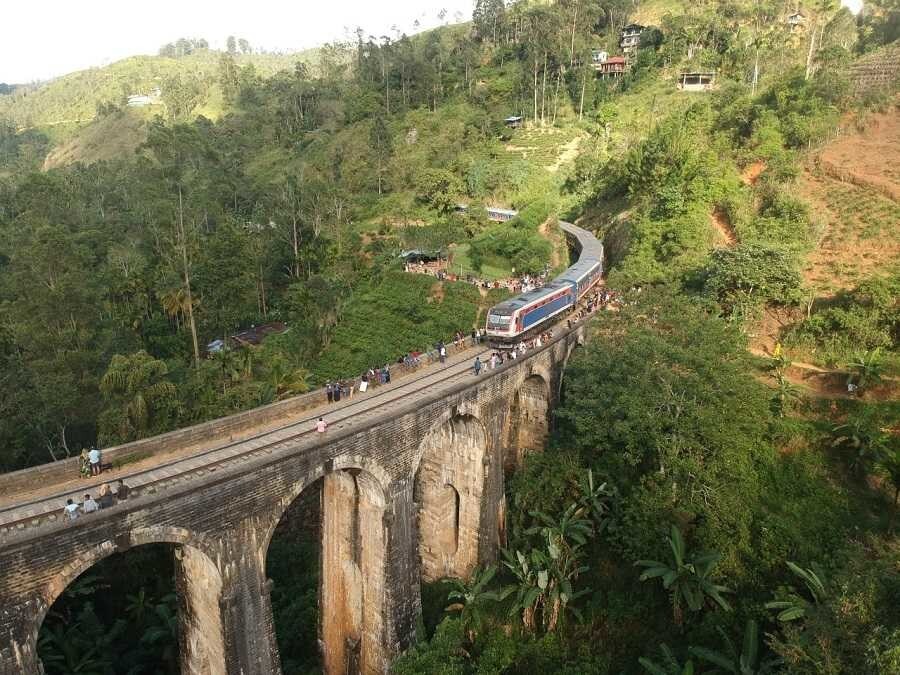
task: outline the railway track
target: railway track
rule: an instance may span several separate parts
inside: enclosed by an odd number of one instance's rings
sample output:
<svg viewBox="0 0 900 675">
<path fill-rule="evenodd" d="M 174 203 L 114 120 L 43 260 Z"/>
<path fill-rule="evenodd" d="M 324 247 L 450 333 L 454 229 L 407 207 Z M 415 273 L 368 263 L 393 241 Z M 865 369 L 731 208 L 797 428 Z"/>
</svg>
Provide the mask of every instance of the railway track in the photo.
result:
<svg viewBox="0 0 900 675">
<path fill-rule="evenodd" d="M 59 491 L 31 500 L 0 508 L 0 540 L 43 523 L 61 520 L 66 498 L 80 498 L 84 493 L 94 491 L 104 482 L 121 480 L 127 483 L 133 497 L 156 492 L 169 486 L 275 452 L 277 446 L 316 436 L 313 424 L 321 415 L 329 419 L 329 429 L 340 429 L 364 415 L 380 412 L 407 403 L 409 397 L 469 376 L 474 358 L 489 355 L 490 349 L 470 349 L 447 359 L 448 363 L 443 369 L 389 388 L 382 386 L 369 395 L 360 394 L 346 403 L 318 409 L 290 423 L 249 436 L 155 465 L 148 469 L 119 474 L 112 478 Z"/>
</svg>

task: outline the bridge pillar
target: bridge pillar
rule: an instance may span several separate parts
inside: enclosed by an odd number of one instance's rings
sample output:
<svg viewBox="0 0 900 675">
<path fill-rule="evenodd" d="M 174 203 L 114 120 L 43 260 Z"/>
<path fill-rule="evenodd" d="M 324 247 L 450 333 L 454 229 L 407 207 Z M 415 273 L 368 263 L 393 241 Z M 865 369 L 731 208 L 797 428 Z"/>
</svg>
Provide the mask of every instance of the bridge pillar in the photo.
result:
<svg viewBox="0 0 900 675">
<path fill-rule="evenodd" d="M 0 598 L 0 675 L 44 675 L 36 650 L 38 627 L 35 623 L 35 616 L 43 615 L 36 603 L 30 602 L 14 607 L 10 604 L 4 606 L 4 598 Z"/>
<path fill-rule="evenodd" d="M 179 637 L 181 672 L 185 675 L 201 675 L 207 673 L 226 673 L 224 639 L 221 608 L 222 590 L 222 578 L 215 564 L 204 554 L 192 546 L 178 546 L 175 550 L 175 568 L 177 593 L 179 600 Z"/>
<path fill-rule="evenodd" d="M 322 617 L 320 629 L 323 648 L 323 671 L 329 675 L 386 673 L 389 656 L 385 648 L 384 632 L 385 502 L 381 487 L 371 475 L 353 471 L 338 471 L 325 476 L 323 488 L 323 506 L 320 604 Z"/>
<path fill-rule="evenodd" d="M 217 563 L 221 576 L 221 594 L 219 602 L 223 640 L 225 667 L 224 671 L 230 675 L 281 675 L 280 659 L 275 635 L 270 596 L 270 586 L 265 572 L 263 543 L 258 539 L 258 533 L 265 532 L 262 524 L 245 521 L 239 529 L 222 542 L 220 556 Z M 206 654 L 215 655 L 218 641 L 213 639 L 202 643 Z"/>
</svg>

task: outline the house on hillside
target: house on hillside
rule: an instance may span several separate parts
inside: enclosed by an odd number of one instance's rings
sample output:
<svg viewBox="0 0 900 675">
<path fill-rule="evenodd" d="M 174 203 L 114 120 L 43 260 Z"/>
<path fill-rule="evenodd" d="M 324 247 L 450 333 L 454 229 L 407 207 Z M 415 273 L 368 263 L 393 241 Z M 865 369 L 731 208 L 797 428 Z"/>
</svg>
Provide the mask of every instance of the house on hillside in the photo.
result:
<svg viewBox="0 0 900 675">
<path fill-rule="evenodd" d="M 130 107 L 139 107 L 148 106 L 152 104 L 151 96 L 144 94 L 132 94 L 127 97 L 127 105 Z"/>
<path fill-rule="evenodd" d="M 604 62 L 594 66 L 599 78 L 603 79 L 612 78 L 617 78 L 622 76 L 626 70 L 627 65 L 625 57 L 621 56 L 608 57 Z"/>
<path fill-rule="evenodd" d="M 518 211 L 516 210 L 492 206 L 484 206 L 489 220 L 497 222 L 505 222 L 511 220 L 518 215 Z M 468 209 L 468 205 L 460 203 L 456 205 L 455 212 L 460 213 L 465 213 Z"/>
<path fill-rule="evenodd" d="M 274 321 L 249 328 L 229 336 L 225 339 L 216 339 L 206 345 L 206 353 L 212 354 L 227 350 L 251 345 L 255 346 L 261 344 L 264 339 L 268 336 L 282 334 L 288 331 L 288 327 L 282 322 Z"/>
<path fill-rule="evenodd" d="M 159 87 L 155 87 L 146 94 L 140 93 L 127 96 L 127 105 L 130 107 L 141 107 L 159 104 L 161 96 L 161 91 Z"/>
<path fill-rule="evenodd" d="M 640 38 L 642 33 L 645 29 L 645 26 L 638 24 L 630 24 L 624 27 L 621 33 L 619 45 L 625 55 L 628 56 L 636 52 L 640 45 Z"/>
<path fill-rule="evenodd" d="M 679 74 L 677 86 L 679 90 L 690 92 L 708 91 L 713 89 L 715 85 L 716 74 L 714 70 L 709 72 L 683 72 Z"/>
<path fill-rule="evenodd" d="M 505 222 L 513 219 L 518 213 L 518 211 L 510 209 L 500 208 L 501 207 L 485 206 L 487 213 L 490 220 L 498 222 Z"/>
<path fill-rule="evenodd" d="M 805 28 L 806 18 L 801 12 L 797 11 L 788 15 L 786 22 L 791 33 L 797 32 L 802 30 Z"/>
<path fill-rule="evenodd" d="M 595 70 L 599 70 L 599 66 L 607 61 L 609 57 L 608 52 L 600 49 L 592 49 L 591 56 L 591 65 Z"/>
</svg>

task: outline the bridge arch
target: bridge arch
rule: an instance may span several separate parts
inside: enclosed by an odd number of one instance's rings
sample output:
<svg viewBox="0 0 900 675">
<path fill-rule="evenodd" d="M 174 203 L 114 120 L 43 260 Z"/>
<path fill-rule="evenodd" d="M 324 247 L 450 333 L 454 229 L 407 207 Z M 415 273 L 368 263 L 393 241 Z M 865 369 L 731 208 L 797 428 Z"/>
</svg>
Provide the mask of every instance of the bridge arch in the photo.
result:
<svg viewBox="0 0 900 675">
<path fill-rule="evenodd" d="M 445 577 L 467 578 L 478 564 L 482 502 L 485 480 L 485 466 L 488 449 L 488 436 L 481 420 L 470 414 L 454 414 L 431 430 L 422 440 L 418 454 L 419 459 L 414 482 L 414 500 L 418 506 L 419 555 L 421 564 L 421 576 L 424 581 L 432 581 Z"/>
<path fill-rule="evenodd" d="M 222 577 L 219 568 L 210 553 L 206 538 L 183 528 L 169 526 L 137 527 L 126 537 L 105 540 L 78 555 L 65 565 L 40 593 L 41 598 L 31 637 L 36 646 L 39 632 L 50 610 L 71 584 L 98 564 L 116 554 L 127 555 L 129 550 L 150 545 L 171 545 L 174 557 L 175 588 L 178 599 L 178 629 L 179 657 L 183 673 L 224 672 L 226 667 L 224 636 L 221 613 Z"/>
<path fill-rule="evenodd" d="M 503 458 L 504 473 L 510 475 L 520 468 L 525 456 L 530 452 L 542 449 L 548 435 L 551 400 L 550 377 L 546 369 L 535 367 L 522 381 L 514 393 L 507 418 Z"/>
</svg>

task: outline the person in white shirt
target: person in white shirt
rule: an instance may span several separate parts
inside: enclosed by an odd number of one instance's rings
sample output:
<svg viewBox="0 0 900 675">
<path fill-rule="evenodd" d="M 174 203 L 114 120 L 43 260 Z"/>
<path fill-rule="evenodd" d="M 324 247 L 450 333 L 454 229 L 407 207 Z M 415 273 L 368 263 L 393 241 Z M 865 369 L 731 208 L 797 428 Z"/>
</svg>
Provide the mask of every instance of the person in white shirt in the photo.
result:
<svg viewBox="0 0 900 675">
<path fill-rule="evenodd" d="M 318 433 L 324 433 L 327 428 L 327 424 L 321 416 L 317 421 L 315 428 Z"/>
<path fill-rule="evenodd" d="M 85 494 L 84 501 L 82 505 L 82 511 L 85 513 L 90 513 L 95 512 L 99 510 L 99 504 L 94 500 L 92 498 L 90 494 Z"/>
<path fill-rule="evenodd" d="M 80 505 L 76 503 L 71 499 L 67 499 L 66 505 L 64 509 L 64 514 L 68 517 L 69 521 L 74 521 L 79 517 L 79 513 Z"/>
<path fill-rule="evenodd" d="M 101 453 L 96 447 L 92 447 L 88 454 L 91 470 L 91 475 L 94 476 L 100 475 L 101 471 Z"/>
</svg>

